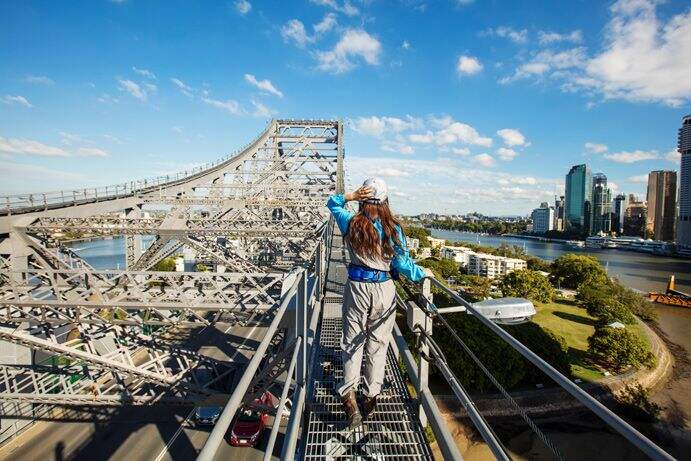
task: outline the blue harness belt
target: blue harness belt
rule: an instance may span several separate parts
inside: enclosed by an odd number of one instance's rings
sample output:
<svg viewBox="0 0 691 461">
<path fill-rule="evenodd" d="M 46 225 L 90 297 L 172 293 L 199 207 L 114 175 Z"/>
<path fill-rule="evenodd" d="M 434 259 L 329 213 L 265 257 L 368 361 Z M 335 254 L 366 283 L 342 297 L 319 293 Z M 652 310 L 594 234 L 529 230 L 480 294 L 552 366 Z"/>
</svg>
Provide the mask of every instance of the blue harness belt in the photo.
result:
<svg viewBox="0 0 691 461">
<path fill-rule="evenodd" d="M 348 278 L 353 281 L 359 282 L 378 283 L 387 281 L 391 279 L 390 272 L 353 264 L 348 264 Z"/>
</svg>

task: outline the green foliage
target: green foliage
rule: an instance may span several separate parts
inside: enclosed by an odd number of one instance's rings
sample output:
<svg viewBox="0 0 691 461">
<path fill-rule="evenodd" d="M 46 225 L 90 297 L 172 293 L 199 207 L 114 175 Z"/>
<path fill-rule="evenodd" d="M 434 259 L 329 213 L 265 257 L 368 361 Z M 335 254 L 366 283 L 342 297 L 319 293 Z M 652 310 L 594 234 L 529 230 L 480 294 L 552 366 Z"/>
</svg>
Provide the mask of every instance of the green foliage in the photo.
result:
<svg viewBox="0 0 691 461">
<path fill-rule="evenodd" d="M 416 263 L 419 265 L 431 269 L 437 278 L 444 280 L 451 278 L 455 278 L 460 275 L 458 263 L 449 259 L 443 259 L 427 258 Z"/>
<path fill-rule="evenodd" d="M 437 229 L 454 230 L 466 232 L 486 233 L 494 235 L 509 234 L 516 234 L 524 232 L 527 227 L 527 221 L 519 221 L 511 222 L 492 220 L 480 220 L 472 222 L 452 220 L 436 220 L 429 222 L 429 226 Z"/>
<path fill-rule="evenodd" d="M 176 266 L 175 257 L 169 257 L 161 260 L 154 265 L 151 270 L 154 271 L 168 271 L 172 272 L 176 270 Z"/>
<path fill-rule="evenodd" d="M 628 307 L 619 296 L 619 289 L 613 284 L 607 281 L 602 283 L 594 284 L 584 284 L 579 287 L 576 297 L 577 301 L 587 310 L 588 314 L 598 319 L 598 323 L 603 324 L 608 324 L 617 321 L 627 324 L 631 324 L 635 323 L 635 318 Z"/>
<path fill-rule="evenodd" d="M 545 381 L 544 377 L 532 364 L 473 317 L 466 314 L 449 314 L 444 317 L 454 330 L 502 385 L 511 388 Z M 534 323 L 530 322 L 522 325 L 504 326 L 505 330 L 564 374 L 570 377 L 570 368 L 565 341 L 560 337 Z M 476 391 L 485 391 L 493 388 L 493 384 L 464 351 L 443 325 L 434 325 L 434 338 L 443 351 L 453 372 L 466 388 Z M 437 306 L 443 305 L 443 301 L 435 294 L 434 301 Z"/>
<path fill-rule="evenodd" d="M 553 261 L 551 265 L 550 278 L 553 284 L 565 288 L 575 289 L 584 284 L 596 284 L 608 281 L 607 273 L 595 257 L 575 254 L 571 253 L 567 253 Z"/>
<path fill-rule="evenodd" d="M 512 272 L 504 276 L 499 283 L 499 287 L 505 297 L 520 297 L 535 301 L 547 303 L 553 299 L 553 290 L 547 278 L 538 272 L 528 269 L 521 269 Z"/>
<path fill-rule="evenodd" d="M 551 264 L 548 262 L 537 257 L 531 255 L 527 255 L 522 259 L 526 259 L 528 269 L 545 272 L 550 272 L 551 268 Z"/>
<path fill-rule="evenodd" d="M 195 271 L 198 272 L 208 272 L 212 269 L 211 268 L 202 263 L 197 263 L 195 266 Z"/>
<path fill-rule="evenodd" d="M 621 407 L 622 412 L 637 419 L 649 422 L 653 422 L 657 421 L 663 408 L 650 400 L 649 390 L 638 384 L 628 385 L 617 394 L 615 396 L 617 402 Z"/>
<path fill-rule="evenodd" d="M 640 294 L 616 281 L 612 282 L 612 290 L 614 294 L 619 300 L 625 306 L 636 315 L 644 320 L 649 321 L 655 320 L 657 317 L 657 313 L 652 303 L 646 298 Z"/>
<path fill-rule="evenodd" d="M 482 301 L 490 296 L 492 281 L 487 278 L 474 275 L 461 275 L 459 278 L 459 282 L 464 286 L 464 298 L 472 302 Z"/>
<path fill-rule="evenodd" d="M 629 366 L 637 367 L 643 364 L 652 364 L 654 359 L 648 350 L 646 344 L 636 335 L 626 329 L 619 329 L 603 326 L 596 328 L 594 334 L 588 338 L 588 351 L 594 360 L 599 361 L 618 370 L 621 370 Z"/>
<path fill-rule="evenodd" d="M 429 230 L 422 227 L 410 226 L 404 226 L 404 234 L 408 237 L 413 238 L 417 238 L 419 241 L 420 247 L 431 247 L 428 237 L 432 234 Z"/>
</svg>

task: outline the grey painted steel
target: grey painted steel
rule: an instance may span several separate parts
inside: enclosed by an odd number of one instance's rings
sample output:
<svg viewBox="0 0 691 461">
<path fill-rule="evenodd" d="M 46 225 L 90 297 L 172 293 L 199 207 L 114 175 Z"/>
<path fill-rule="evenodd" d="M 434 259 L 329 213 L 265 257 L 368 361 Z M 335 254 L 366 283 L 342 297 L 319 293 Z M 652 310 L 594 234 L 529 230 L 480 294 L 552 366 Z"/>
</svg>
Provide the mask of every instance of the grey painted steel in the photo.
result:
<svg viewBox="0 0 691 461">
<path fill-rule="evenodd" d="M 298 357 L 299 349 L 303 347 L 302 338 L 298 337 L 294 349 L 290 364 L 286 373 L 286 377 L 275 416 L 269 439 L 266 446 L 263 461 L 271 461 L 274 447 L 278 433 L 288 393 L 297 361 Z M 293 411 L 291 411 L 292 416 Z"/>
<path fill-rule="evenodd" d="M 264 337 L 254 353 L 234 391 L 219 418 L 197 459 L 199 461 L 212 461 L 219 447 L 223 441 L 226 433 L 260 364 L 267 350 L 273 336 L 282 320 L 284 314 L 292 300 L 298 288 L 298 283 L 300 278 L 305 277 L 305 269 L 293 270 L 298 276 L 280 304 L 271 323 L 268 328 Z"/>
<path fill-rule="evenodd" d="M 281 461 L 292 461 L 296 453 L 297 441 L 300 431 L 300 423 L 303 417 L 303 411 L 305 403 L 306 391 L 306 386 L 304 385 L 299 387 L 299 389 L 294 395 L 291 408 L 291 415 L 286 432 L 282 449 L 281 456 Z"/>
<path fill-rule="evenodd" d="M 567 391 L 604 421 L 609 426 L 618 432 L 652 459 L 659 460 L 674 460 L 674 458 L 591 396 L 563 375 L 500 327 L 495 324 L 478 311 L 474 307 L 455 292 L 436 279 L 432 279 L 432 283 L 449 295 L 458 303 L 465 306 L 468 312 L 479 320 L 488 328 L 552 379 L 561 387 Z"/>
<path fill-rule="evenodd" d="M 463 460 L 462 456 L 459 451 L 452 435 L 449 431 L 443 418 L 440 412 L 437 404 L 428 388 L 420 389 L 415 360 L 410 350 L 397 325 L 394 325 L 393 334 L 394 341 L 400 356 L 406 368 L 409 377 L 418 392 L 418 398 L 425 410 L 430 425 L 433 431 L 440 449 L 445 460 Z"/>
</svg>

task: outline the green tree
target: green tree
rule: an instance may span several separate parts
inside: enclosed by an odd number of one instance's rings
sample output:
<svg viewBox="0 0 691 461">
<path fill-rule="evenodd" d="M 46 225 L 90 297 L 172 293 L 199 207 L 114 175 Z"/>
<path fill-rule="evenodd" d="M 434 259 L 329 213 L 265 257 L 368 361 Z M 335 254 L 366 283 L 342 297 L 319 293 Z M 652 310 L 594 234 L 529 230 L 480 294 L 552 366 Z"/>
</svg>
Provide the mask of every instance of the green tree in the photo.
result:
<svg viewBox="0 0 691 461">
<path fill-rule="evenodd" d="M 640 294 L 616 281 L 612 282 L 612 291 L 622 304 L 626 306 L 630 311 L 644 320 L 651 321 L 657 319 L 657 314 L 653 305 L 650 301 Z"/>
<path fill-rule="evenodd" d="M 615 395 L 616 402 L 623 408 L 621 412 L 638 419 L 649 422 L 653 422 L 657 421 L 663 408 L 661 406 L 650 400 L 650 393 L 648 389 L 644 388 L 640 383 L 627 386 Z"/>
<path fill-rule="evenodd" d="M 176 266 L 175 257 L 169 257 L 161 260 L 154 265 L 151 270 L 154 271 L 171 271 L 171 272 L 176 270 Z"/>
<path fill-rule="evenodd" d="M 579 287 L 576 297 L 577 301 L 584 307 L 590 315 L 597 318 L 600 324 L 608 324 L 618 321 L 627 324 L 631 324 L 635 323 L 635 318 L 628 306 L 621 301 L 613 284 L 608 281 L 595 284 L 584 284 Z"/>
<path fill-rule="evenodd" d="M 202 263 L 197 263 L 195 266 L 195 271 L 200 272 L 208 272 L 212 269 Z"/>
<path fill-rule="evenodd" d="M 408 237 L 413 238 L 417 238 L 419 241 L 420 247 L 430 247 L 431 245 L 428 239 L 432 232 L 422 227 L 410 226 L 404 226 L 404 234 Z"/>
<path fill-rule="evenodd" d="M 613 328 L 605 326 L 596 327 L 595 333 L 588 338 L 588 350 L 593 359 L 604 363 L 618 370 L 621 370 L 629 366 L 637 367 L 643 364 L 647 364 L 651 363 L 653 359 L 652 354 L 648 351 L 645 343 L 636 335 L 626 329 Z"/>
<path fill-rule="evenodd" d="M 547 278 L 538 272 L 528 269 L 521 269 L 512 272 L 504 276 L 500 281 L 499 286 L 504 296 L 509 296 L 526 298 L 533 301 L 537 301 L 546 303 L 552 301 L 554 293 L 549 281 Z"/>
<path fill-rule="evenodd" d="M 490 297 L 492 281 L 487 278 L 474 275 L 462 275 L 460 278 L 460 282 L 464 287 L 464 292 L 466 296 L 470 298 L 469 301 L 474 302 L 480 301 Z"/>
<path fill-rule="evenodd" d="M 420 266 L 428 268 L 432 270 L 437 278 L 444 280 L 451 278 L 456 278 L 460 275 L 458 262 L 448 259 L 443 259 L 425 258 L 427 259 L 417 262 Z"/>
<path fill-rule="evenodd" d="M 554 260 L 551 266 L 550 278 L 553 284 L 558 285 L 563 288 L 568 288 L 575 289 L 584 284 L 592 284 L 604 282 L 608 280 L 607 273 L 595 257 L 575 254 L 571 253 L 567 253 Z"/>
</svg>

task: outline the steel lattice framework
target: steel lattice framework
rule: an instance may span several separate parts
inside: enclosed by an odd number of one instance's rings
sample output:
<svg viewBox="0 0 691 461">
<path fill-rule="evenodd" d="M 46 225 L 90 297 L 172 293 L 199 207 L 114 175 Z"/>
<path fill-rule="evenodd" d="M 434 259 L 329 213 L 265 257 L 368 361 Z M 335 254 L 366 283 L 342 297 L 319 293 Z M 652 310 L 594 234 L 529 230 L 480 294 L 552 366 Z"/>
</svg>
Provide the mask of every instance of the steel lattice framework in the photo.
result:
<svg viewBox="0 0 691 461">
<path fill-rule="evenodd" d="M 183 347 L 179 335 L 189 338 L 202 328 L 222 322 L 225 327 L 257 320 L 274 310 L 281 301 L 288 270 L 296 266 L 311 267 L 328 219 L 324 207 L 326 197 L 343 187 L 342 123 L 328 120 L 273 120 L 256 139 L 235 154 L 189 173 L 97 189 L 7 197 L 0 218 L 0 345 L 12 344 L 46 357 L 38 364 L 34 360 L 0 363 L 0 400 L 7 403 L 108 405 L 201 402 L 221 392 L 216 385 L 234 375 L 232 364 Z M 126 270 L 97 270 L 60 242 L 67 236 L 95 238 L 124 238 Z M 185 251 L 212 271 L 163 272 L 152 270 L 161 260 Z M 267 363 L 255 388 L 281 373 L 291 346 L 284 334 L 278 337 L 280 351 Z"/>
</svg>

